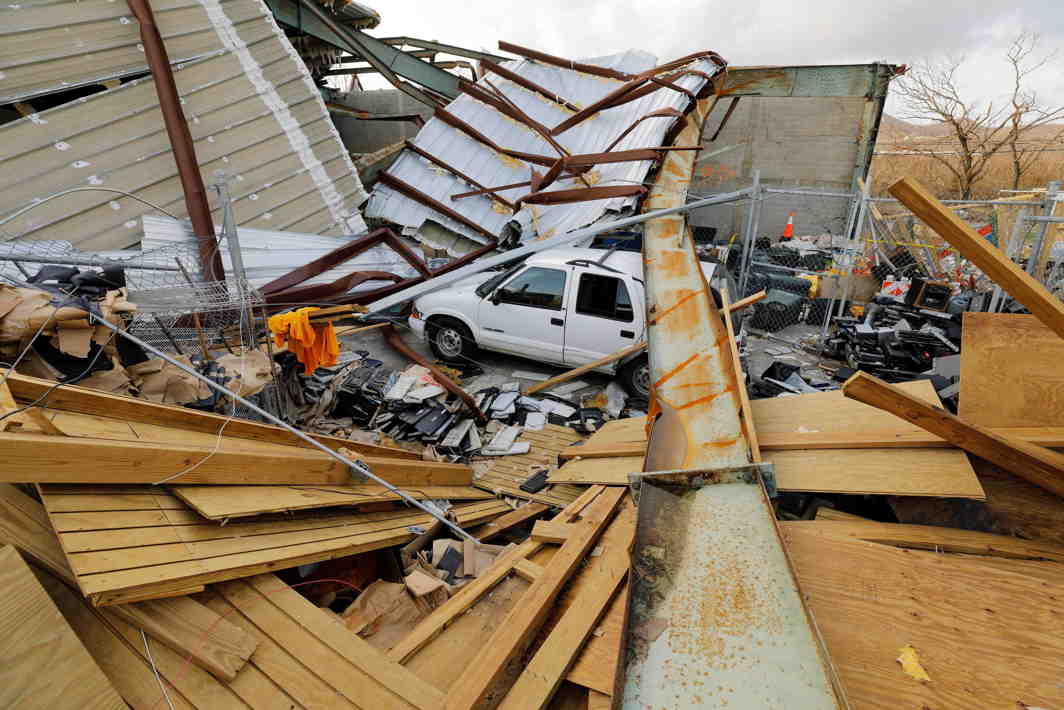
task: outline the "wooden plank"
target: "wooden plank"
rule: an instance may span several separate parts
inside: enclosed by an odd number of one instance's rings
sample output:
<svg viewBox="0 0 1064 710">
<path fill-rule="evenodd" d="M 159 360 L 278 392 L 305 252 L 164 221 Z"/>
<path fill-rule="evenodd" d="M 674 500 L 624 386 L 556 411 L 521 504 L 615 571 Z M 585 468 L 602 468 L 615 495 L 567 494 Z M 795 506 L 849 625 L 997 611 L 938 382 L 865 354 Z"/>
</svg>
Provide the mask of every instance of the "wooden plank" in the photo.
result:
<svg viewBox="0 0 1064 710">
<path fill-rule="evenodd" d="M 916 215 L 1010 295 L 1025 306 L 1035 316 L 1058 336 L 1064 338 L 1064 303 L 1054 296 L 1040 283 L 943 204 L 914 179 L 906 177 L 889 186 L 889 191 Z"/>
<path fill-rule="evenodd" d="M 579 652 L 602 616 L 621 583 L 627 576 L 631 560 L 630 554 L 635 532 L 635 506 L 629 498 L 621 502 L 617 514 L 598 542 L 599 554 L 589 559 L 587 565 L 581 570 L 577 581 L 581 586 L 568 607 L 528 663 L 499 706 L 500 710 L 540 710 L 547 705 L 573 665 Z"/>
<path fill-rule="evenodd" d="M 904 391 L 866 373 L 858 372 L 844 383 L 843 391 L 846 396 L 895 414 L 940 436 L 971 453 L 986 459 L 1051 492 L 1064 497 L 1064 456 L 1048 449 L 1016 439 L 1002 437 L 983 427 L 971 425 L 942 409 L 934 407 L 913 397 Z"/>
<path fill-rule="evenodd" d="M 529 582 L 517 575 L 510 575 L 497 585 L 466 612 L 459 616 L 420 650 L 414 653 L 403 665 L 427 682 L 446 692 L 460 675 L 468 663 L 472 649 L 480 648 L 490 641 L 491 636 L 528 590 Z"/>
<path fill-rule="evenodd" d="M 761 437 L 760 448 L 765 451 L 855 449 L 900 448 L 955 448 L 953 444 L 940 437 L 925 431 L 904 432 L 895 430 L 882 431 L 769 433 Z M 604 442 L 600 444 L 589 440 L 587 444 L 569 446 L 560 453 L 561 459 L 592 458 L 636 457 L 645 454 L 646 442 Z M 990 429 L 999 435 L 1019 439 L 1047 447 L 1064 447 L 1064 427 L 1050 426 L 998 427 Z"/>
<path fill-rule="evenodd" d="M 1064 527 L 1059 522 L 1064 519 L 1064 500 L 1033 485 L 982 459 L 974 459 L 973 464 L 987 495 L 986 505 L 998 530 L 1005 534 L 1041 541 L 1064 545 Z M 903 522 L 925 522 L 918 520 L 903 520 Z"/>
<path fill-rule="evenodd" d="M 62 707 L 121 710 L 126 707 L 120 696 L 94 661 L 14 547 L 4 546 L 0 548 L 0 585 L 5 590 L 0 605 L 0 674 L 0 707 L 10 708 L 47 709 Z"/>
<path fill-rule="evenodd" d="M 93 610 L 83 597 L 55 578 L 42 574 L 39 580 L 76 634 L 113 686 L 127 703 L 134 708 L 168 707 L 156 678 L 149 664 L 135 649 L 143 649 L 142 642 L 135 645 L 125 643 L 114 629 L 103 620 L 98 610 Z M 166 686 L 167 695 L 176 710 L 196 710 L 194 706 L 167 681 Z M 165 659 L 159 658 L 156 663 L 160 663 Z M 156 650 L 153 646 L 153 656 Z"/>
<path fill-rule="evenodd" d="M 610 603 L 602 619 L 568 673 L 567 680 L 608 696 L 613 696 L 618 679 L 622 653 L 625 621 L 628 603 L 629 585 L 627 581 Z"/>
<path fill-rule="evenodd" d="M 586 364 L 572 369 L 528 388 L 526 394 L 531 395 L 571 380 L 585 373 L 610 364 L 625 357 L 641 351 L 646 348 L 646 342 L 639 342 Z"/>
<path fill-rule="evenodd" d="M 1064 341 L 1032 315 L 977 313 L 965 313 L 963 317 L 960 381 L 959 416 L 972 424 L 988 427 L 1059 427 L 1064 419 Z M 1038 441 L 1042 446 L 1062 445 Z"/>
<path fill-rule="evenodd" d="M 266 514 L 329 507 L 348 507 L 378 502 L 402 500 L 398 495 L 377 484 L 356 484 L 345 486 L 326 487 L 288 486 L 168 486 L 171 491 L 203 517 L 213 520 L 220 520 Z M 416 499 L 483 500 L 492 498 L 491 494 L 469 486 L 418 486 L 405 488 L 404 492 Z"/>
<path fill-rule="evenodd" d="M 341 485 L 350 482 L 350 473 L 344 465 L 321 452 L 292 449 L 291 453 L 272 454 L 218 450 L 208 447 L 24 434 L 2 433 L 0 441 L 6 456 L 6 466 L 0 469 L 0 481 L 50 483 L 157 483 L 173 479 L 185 484 L 252 484 L 256 485 L 307 484 Z M 362 457 L 362 461 L 376 474 L 396 485 L 470 485 L 472 478 L 471 468 L 463 465 L 411 460 Z M 42 461 L 39 452 L 46 447 L 50 456 Z M 93 466 L 85 466 L 86 459 L 94 462 Z"/>
<path fill-rule="evenodd" d="M 853 708 L 959 708 L 1054 707 L 1061 703 L 1061 660 L 1064 656 L 1064 617 L 1060 613 L 1059 586 L 1026 574 L 1004 571 L 1003 562 L 1024 570 L 1035 564 L 1057 568 L 1059 564 L 996 559 L 993 565 L 942 553 L 900 549 L 854 540 L 820 536 L 810 529 L 791 526 L 783 530 L 799 579 Z M 912 647 L 931 681 L 921 683 L 906 673 L 896 660 L 904 647 Z"/>
<path fill-rule="evenodd" d="M 982 499 L 986 495 L 962 451 L 932 448 L 928 449 L 839 449 L 826 453 L 815 450 L 762 451 L 764 460 L 775 465 L 778 490 L 792 492 L 826 492 L 852 494 L 909 495 Z M 628 474 L 640 470 L 643 457 L 619 457 L 570 461 L 551 474 L 550 480 L 559 482 L 610 485 L 628 485 Z M 831 465 L 825 467 L 825 457 L 829 458 Z M 763 442 L 772 435 L 760 435 Z"/>
<path fill-rule="evenodd" d="M 151 595 L 174 596 L 187 593 L 187 588 L 406 543 L 414 537 L 409 526 L 431 524 L 431 517 L 419 511 L 400 510 L 377 513 L 316 513 L 250 522 L 232 522 L 223 526 L 203 521 L 188 509 L 181 511 L 48 512 L 70 566 L 77 572 L 77 586 L 97 604 L 108 605 Z M 460 519 L 479 520 L 493 519 L 510 509 L 501 500 L 455 506 L 454 510 Z M 134 521 L 148 526 L 140 527 L 121 521 L 124 516 L 139 516 L 143 513 L 163 515 Z M 89 507 L 108 508 L 107 496 L 100 494 L 98 503 L 86 502 Z M 40 488 L 47 508 L 53 499 L 48 485 Z M 111 530 L 94 528 L 106 524 L 118 526 Z M 88 516 L 100 516 L 103 521 L 90 520 Z M 467 513 L 468 507 L 481 506 Z"/>
<path fill-rule="evenodd" d="M 818 534 L 846 537 L 898 547 L 1018 559 L 1047 560 L 1064 563 L 1064 545 L 1025 540 L 1009 536 L 946 527 L 884 523 L 859 519 L 839 520 L 818 519 L 814 521 L 787 521 L 779 523 L 784 528 L 797 527 L 814 531 Z"/>
<path fill-rule="evenodd" d="M 550 510 L 549 506 L 539 503 L 529 503 L 496 519 L 478 531 L 478 538 L 479 542 L 485 542 L 507 531 L 539 516 Z"/>
<path fill-rule="evenodd" d="M 232 604 L 224 597 L 213 590 L 204 595 L 204 604 L 231 620 L 259 641 L 259 648 L 252 657 L 247 668 L 238 677 L 236 685 L 249 674 L 249 670 L 257 673 L 282 689 L 288 698 L 288 705 L 300 708 L 333 708 L 351 710 L 358 707 L 330 685 L 318 668 L 306 667 L 290 654 L 287 649 L 275 641 L 246 616 L 240 608 Z M 281 710 L 286 706 L 276 706 Z"/>
<path fill-rule="evenodd" d="M 161 404 L 72 385 L 68 385 L 51 391 L 44 404 L 49 408 L 143 423 L 164 425 L 173 428 L 207 433 L 216 435 L 225 423 L 225 436 L 310 448 L 308 444 L 282 428 L 257 422 L 194 410 L 180 406 Z M 367 455 L 395 458 L 418 459 L 418 454 L 398 448 L 363 444 L 338 437 L 308 434 L 311 438 L 335 450 L 344 447 Z M 46 393 L 56 383 L 16 372 L 10 375 L 8 383 L 15 398 L 22 402 L 32 402 Z"/>
<path fill-rule="evenodd" d="M 527 559 L 518 559 L 513 566 L 513 570 L 517 575 L 530 582 L 534 582 L 543 575 L 544 571 L 542 566 Z"/>
<path fill-rule="evenodd" d="M 738 393 L 739 403 L 739 409 L 742 422 L 744 436 L 749 447 L 751 461 L 756 463 L 762 461 L 761 449 L 758 436 L 753 418 L 753 414 L 737 344 L 731 314 L 730 297 L 726 288 L 721 292 L 724 311 L 722 317 L 726 327 L 732 371 L 735 382 L 734 392 Z M 759 294 L 755 294 L 739 302 L 748 301 Z M 761 298 L 764 298 L 765 291 L 761 291 Z"/>
<path fill-rule="evenodd" d="M 516 562 L 530 557 L 543 547 L 542 543 L 528 540 L 501 555 L 492 566 L 479 577 L 465 586 L 438 608 L 389 651 L 389 657 L 403 664 L 415 653 L 427 644 L 457 618 L 466 612 L 494 587 L 510 575 Z M 590 487 L 575 501 L 564 509 L 556 519 L 570 522 L 605 491 L 601 486 Z"/>
<path fill-rule="evenodd" d="M 274 620 L 290 628 L 297 627 L 342 659 L 351 669 L 342 673 L 354 680 L 362 675 L 364 679 L 355 686 L 354 697 L 349 696 L 356 704 L 380 707 L 411 707 L 433 710 L 439 707 L 443 699 L 442 693 L 422 681 L 413 673 L 387 658 L 376 649 L 335 621 L 324 611 L 316 607 L 290 587 L 272 575 L 261 575 L 239 582 L 232 582 L 222 585 L 220 592 L 234 603 L 241 599 L 239 606 L 248 614 L 247 600 L 252 600 L 256 614 L 265 619 L 264 609 L 271 607 L 279 613 L 267 612 L 271 620 L 267 625 L 257 624 L 276 640 L 280 640 Z M 286 645 L 289 652 L 300 658 L 305 648 Z"/>
<path fill-rule="evenodd" d="M 530 588 L 517 607 L 509 614 L 505 623 L 497 629 L 488 645 L 480 650 L 463 673 L 448 692 L 444 707 L 450 710 L 473 708 L 491 691 L 508 664 L 521 653 L 534 638 L 565 583 L 569 580 L 604 530 L 626 492 L 624 489 L 608 488 L 595 498 L 585 511 L 574 532 L 546 566 L 544 573 Z"/>
<path fill-rule="evenodd" d="M 124 620 L 144 631 L 220 679 L 232 681 L 243 667 L 257 646 L 253 638 L 212 611 L 188 597 L 177 597 L 118 606 L 114 608 Z"/>
<path fill-rule="evenodd" d="M 563 544 L 570 536 L 573 530 L 573 525 L 569 523 L 549 521 L 537 521 L 533 527 L 531 535 L 531 539 L 539 542 L 555 544 Z"/>
<path fill-rule="evenodd" d="M 594 690 L 590 690 L 588 696 L 587 710 L 611 710 L 612 706 L 612 697 Z"/>
<path fill-rule="evenodd" d="M 113 607 L 117 615 L 219 677 L 232 678 L 254 650 L 253 641 L 230 624 L 187 597 L 182 596 L 162 601 L 140 601 Z M 68 584 L 76 587 L 76 580 L 42 506 L 9 484 L 1 484 L 0 489 L 0 541 L 12 544 Z"/>
</svg>

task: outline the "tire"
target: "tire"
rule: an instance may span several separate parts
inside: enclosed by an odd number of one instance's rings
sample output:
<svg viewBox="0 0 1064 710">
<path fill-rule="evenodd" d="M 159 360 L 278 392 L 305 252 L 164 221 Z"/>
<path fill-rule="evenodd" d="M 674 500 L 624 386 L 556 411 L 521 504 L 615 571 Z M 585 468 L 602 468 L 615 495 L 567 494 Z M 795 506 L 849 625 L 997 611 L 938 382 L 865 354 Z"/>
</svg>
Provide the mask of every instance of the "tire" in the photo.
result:
<svg viewBox="0 0 1064 710">
<path fill-rule="evenodd" d="M 650 379 L 649 362 L 645 353 L 624 365 L 618 373 L 621 384 L 631 396 L 648 399 L 650 395 Z"/>
<path fill-rule="evenodd" d="M 432 351 L 438 359 L 447 362 L 457 362 L 471 357 L 476 351 L 476 345 L 471 332 L 465 325 L 456 319 L 445 317 L 438 317 L 430 320 L 427 325 L 429 345 Z"/>
</svg>

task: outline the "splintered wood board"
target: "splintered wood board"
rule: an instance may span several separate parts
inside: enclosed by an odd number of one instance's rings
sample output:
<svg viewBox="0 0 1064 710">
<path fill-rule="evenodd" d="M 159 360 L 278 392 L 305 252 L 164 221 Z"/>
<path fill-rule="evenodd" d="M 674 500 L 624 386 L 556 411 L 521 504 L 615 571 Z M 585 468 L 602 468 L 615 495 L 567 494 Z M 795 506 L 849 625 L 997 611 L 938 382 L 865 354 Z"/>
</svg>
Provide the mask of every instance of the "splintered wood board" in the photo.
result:
<svg viewBox="0 0 1064 710">
<path fill-rule="evenodd" d="M 316 508 L 347 507 L 371 503 L 400 500 L 400 496 L 375 483 L 345 486 L 169 486 L 171 492 L 203 516 L 212 520 L 217 520 Z M 415 499 L 482 500 L 494 498 L 491 493 L 468 486 L 419 486 L 401 489 Z"/>
<path fill-rule="evenodd" d="M 125 709 L 124 702 L 75 634 L 19 553 L 12 546 L 1 546 L 0 551 L 0 585 L 4 589 L 0 606 L 0 707 L 48 710 L 67 707 L 91 710 Z"/>
<path fill-rule="evenodd" d="M 980 480 L 987 493 L 986 505 L 1003 533 L 1030 539 L 1064 544 L 1064 500 L 986 461 L 975 459 L 974 465 Z"/>
<path fill-rule="evenodd" d="M 313 511 L 250 521 L 236 521 L 223 525 L 205 520 L 176 497 L 151 486 L 128 487 L 40 486 L 42 499 L 81 591 L 99 605 L 115 604 L 148 594 L 171 596 L 185 593 L 191 587 L 402 544 L 414 539 L 409 526 L 429 526 L 433 519 L 421 511 L 409 509 L 370 513 Z M 454 511 L 465 525 L 487 522 L 511 510 L 504 502 L 493 500 L 455 506 Z"/>
<path fill-rule="evenodd" d="M 493 493 L 559 507 L 567 506 L 583 492 L 583 487 L 570 485 L 550 485 L 534 495 L 522 490 L 520 486 L 536 469 L 557 467 L 559 453 L 568 446 L 584 438 L 572 428 L 548 424 L 540 431 L 523 430 L 516 441 L 528 441 L 531 445 L 529 453 L 525 455 L 493 457 L 481 460 L 491 464 L 491 469 L 479 476 L 474 475 L 473 485 Z"/>
<path fill-rule="evenodd" d="M 995 559 L 991 565 L 968 557 L 905 549 L 821 535 L 810 529 L 785 523 L 781 527 L 799 581 L 854 710 L 909 708 L 934 708 L 938 710 L 968 710 L 972 708 L 1055 708 L 1064 703 L 1064 617 L 1059 590 L 1064 580 L 1059 563 Z M 921 682 L 908 675 L 896 660 L 907 645 L 912 647 L 931 681 Z M 1028 571 L 1035 563 L 1059 575 L 1055 584 L 1043 578 L 1006 570 Z"/>
<path fill-rule="evenodd" d="M 214 590 L 202 594 L 201 602 L 258 641 L 258 648 L 234 680 L 225 682 L 186 662 L 183 656 L 160 644 L 150 643 L 151 656 L 175 709 L 218 710 L 333 708 L 341 710 L 417 707 L 388 691 L 384 683 L 396 683 L 396 667 L 378 653 L 367 653 L 362 640 L 290 589 L 262 593 L 250 586 L 254 579 L 224 584 L 228 597 Z M 53 580 L 46 586 L 68 621 L 123 698 L 134 708 L 167 708 L 167 702 L 154 675 L 139 632 L 108 609 L 94 608 L 75 592 Z M 433 703 L 438 694 L 419 680 L 405 675 L 400 680 L 419 697 Z M 361 674 L 356 662 L 372 664 L 376 675 Z M 52 707 L 75 707 L 71 704 Z"/>
<path fill-rule="evenodd" d="M 778 489 L 785 491 L 805 491 L 859 494 L 888 494 L 914 496 L 984 498 L 984 493 L 965 453 L 958 449 L 885 448 L 881 449 L 853 449 L 762 451 L 763 460 L 774 464 Z M 841 390 L 829 392 L 756 400 L 751 403 L 756 430 L 759 434 L 792 433 L 800 430 L 833 433 L 876 431 L 918 432 L 922 430 L 886 412 L 843 397 Z M 643 458 L 638 456 L 572 460 L 551 475 L 551 480 L 560 483 L 592 483 L 627 485 L 629 473 L 642 471 Z M 645 417 L 611 423 L 589 439 L 591 444 L 645 440 Z M 898 385 L 916 396 L 936 404 L 941 404 L 932 385 L 925 380 Z"/>
<path fill-rule="evenodd" d="M 969 423 L 990 427 L 1059 426 L 1064 422 L 1064 340 L 1031 315 L 967 313 L 963 316 L 959 409 L 959 416 Z"/>
</svg>

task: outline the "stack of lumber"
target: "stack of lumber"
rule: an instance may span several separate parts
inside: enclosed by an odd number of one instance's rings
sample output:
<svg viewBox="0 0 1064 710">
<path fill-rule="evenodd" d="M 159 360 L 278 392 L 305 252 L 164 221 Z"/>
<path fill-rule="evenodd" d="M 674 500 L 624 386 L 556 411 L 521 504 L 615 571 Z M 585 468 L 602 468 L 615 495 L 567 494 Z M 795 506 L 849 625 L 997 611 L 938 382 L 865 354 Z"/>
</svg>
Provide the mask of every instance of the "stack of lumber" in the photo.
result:
<svg viewBox="0 0 1064 710">
<path fill-rule="evenodd" d="M 774 464 L 777 488 L 782 491 L 972 498 L 980 500 L 986 496 L 964 451 L 933 441 L 923 430 L 888 413 L 845 398 L 840 390 L 751 401 L 756 436 L 765 461 Z M 550 476 L 551 482 L 626 485 L 629 473 L 641 471 L 646 445 L 645 417 L 610 422 L 581 445 L 571 446 L 560 454 L 569 461 Z M 925 380 L 902 384 L 902 389 L 932 404 L 941 404 L 931 384 Z"/>
<path fill-rule="evenodd" d="M 559 454 L 569 446 L 583 440 L 583 436 L 572 428 L 547 423 L 541 431 L 524 430 L 518 440 L 530 442 L 530 449 L 527 454 L 487 458 L 473 465 L 486 467 L 485 472 L 475 477 L 474 485 L 495 494 L 561 507 L 572 503 L 582 492 L 581 488 L 573 485 L 553 484 L 536 493 L 530 493 L 520 489 L 520 484 L 536 472 L 545 469 L 549 471 L 557 467 Z"/>
</svg>

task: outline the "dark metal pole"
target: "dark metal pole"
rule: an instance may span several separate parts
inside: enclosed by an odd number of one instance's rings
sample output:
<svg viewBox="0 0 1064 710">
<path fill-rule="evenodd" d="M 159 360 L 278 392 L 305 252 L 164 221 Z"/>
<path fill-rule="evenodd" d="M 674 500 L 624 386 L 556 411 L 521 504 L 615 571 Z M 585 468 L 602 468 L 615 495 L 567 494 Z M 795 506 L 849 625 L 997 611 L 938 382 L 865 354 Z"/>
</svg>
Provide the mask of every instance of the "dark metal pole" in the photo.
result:
<svg viewBox="0 0 1064 710">
<path fill-rule="evenodd" d="M 199 247 L 201 265 L 207 280 L 224 282 L 224 271 L 216 239 L 205 187 L 200 172 L 194 146 L 180 102 L 165 46 L 156 25 L 148 0 L 127 0 L 128 7 L 137 19 L 146 58 L 155 84 L 160 107 L 183 189 L 186 206 Z"/>
</svg>

